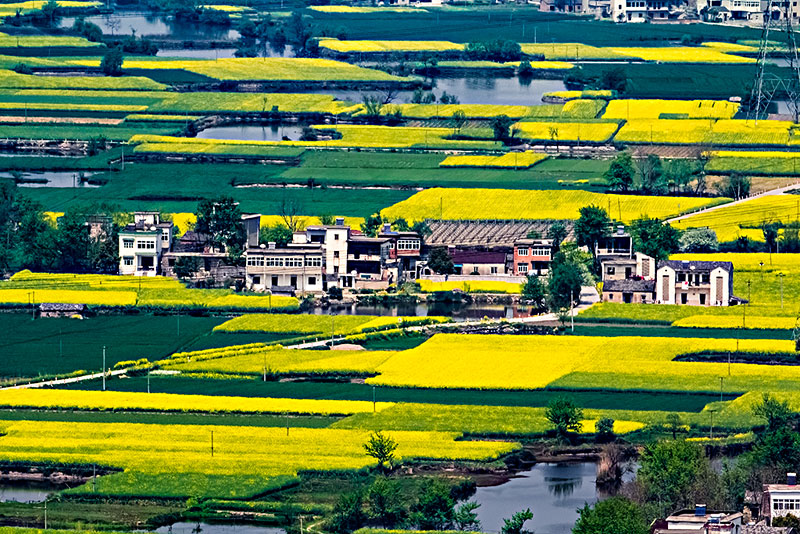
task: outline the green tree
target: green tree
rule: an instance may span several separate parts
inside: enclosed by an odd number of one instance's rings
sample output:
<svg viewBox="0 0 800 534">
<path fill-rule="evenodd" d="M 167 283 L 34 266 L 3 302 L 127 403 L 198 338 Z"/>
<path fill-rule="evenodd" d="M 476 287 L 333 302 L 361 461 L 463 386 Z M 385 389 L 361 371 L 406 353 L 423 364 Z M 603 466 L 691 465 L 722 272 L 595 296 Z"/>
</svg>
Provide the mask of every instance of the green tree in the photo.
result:
<svg viewBox="0 0 800 534">
<path fill-rule="evenodd" d="M 446 247 L 433 247 L 430 252 L 428 262 L 428 267 L 436 273 L 439 274 L 453 274 L 455 271 L 455 267 Z"/>
<path fill-rule="evenodd" d="M 42 17 L 47 25 L 50 27 L 56 27 L 59 19 L 60 18 L 57 13 L 58 11 L 58 5 L 57 0 L 48 0 L 41 8 Z"/>
<path fill-rule="evenodd" d="M 479 503 L 472 501 L 461 504 L 456 507 L 454 515 L 454 522 L 456 530 L 465 531 L 481 531 L 481 523 L 475 510 L 480 507 Z"/>
<path fill-rule="evenodd" d="M 780 429 L 788 427 L 794 418 L 794 414 L 791 409 L 787 400 L 780 401 L 769 393 L 763 393 L 760 402 L 753 406 L 753 414 L 764 420 L 767 432 L 774 432 Z"/>
<path fill-rule="evenodd" d="M 553 311 L 565 310 L 570 308 L 571 304 L 578 300 L 580 295 L 583 282 L 583 277 L 580 269 L 576 264 L 566 261 L 555 262 L 550 270 L 548 281 L 549 308 Z"/>
<path fill-rule="evenodd" d="M 720 195 L 732 198 L 736 200 L 749 196 L 751 188 L 751 179 L 737 172 L 735 172 L 725 178 L 718 184 L 717 188 Z"/>
<path fill-rule="evenodd" d="M 695 502 L 705 502 L 711 507 L 713 502 L 704 500 L 695 500 L 698 496 L 698 489 L 705 493 L 708 480 L 712 479 L 713 475 L 708 459 L 704 456 L 702 447 L 695 443 L 673 440 L 659 442 L 647 445 L 640 456 L 640 468 L 637 474 L 637 481 L 641 486 L 647 501 L 654 505 L 658 514 L 664 514 L 683 507 L 693 506 Z M 700 479 L 703 483 L 697 484 Z"/>
<path fill-rule="evenodd" d="M 618 67 L 613 69 L 604 71 L 601 75 L 598 81 L 598 87 L 601 89 L 607 89 L 623 93 L 626 91 L 628 84 L 628 80 L 627 75 L 624 69 Z"/>
<path fill-rule="evenodd" d="M 421 492 L 417 502 L 412 505 L 409 517 L 410 522 L 419 530 L 432 530 L 439 531 L 451 529 L 454 523 L 455 515 L 455 502 L 451 496 L 449 485 L 436 478 L 425 478 L 421 485 Z"/>
<path fill-rule="evenodd" d="M 579 211 L 579 217 L 574 226 L 575 237 L 578 245 L 588 247 L 590 253 L 594 255 L 597 246 L 601 240 L 610 236 L 611 220 L 604 209 L 593 205 L 582 207 Z"/>
<path fill-rule="evenodd" d="M 491 126 L 493 131 L 494 139 L 498 141 L 504 142 L 510 139 L 510 127 L 514 124 L 514 120 L 505 115 L 497 115 L 491 121 Z"/>
<path fill-rule="evenodd" d="M 568 232 L 566 225 L 563 221 L 555 221 L 549 227 L 546 235 L 548 239 L 553 240 L 553 246 L 556 251 L 560 248 L 562 242 L 566 239 Z"/>
<path fill-rule="evenodd" d="M 277 223 L 271 226 L 261 228 L 259 234 L 259 239 L 260 243 L 265 244 L 272 242 L 276 243 L 276 247 L 282 248 L 292 241 L 293 237 L 293 232 L 284 224 Z"/>
<path fill-rule="evenodd" d="M 535 72 L 529 60 L 522 60 L 519 65 L 517 73 L 519 77 L 532 77 Z"/>
<path fill-rule="evenodd" d="M 403 218 L 398 218 L 392 223 L 392 227 L 397 231 L 404 232 L 410 231 L 410 226 L 407 221 Z"/>
<path fill-rule="evenodd" d="M 327 213 L 319 216 L 321 226 L 322 225 L 329 226 L 329 225 L 333 225 L 335 222 L 335 216 Z"/>
<path fill-rule="evenodd" d="M 463 127 L 467 124 L 468 120 L 464 111 L 459 109 L 452 113 L 452 119 L 451 119 L 455 132 L 460 132 Z"/>
<path fill-rule="evenodd" d="M 402 523 L 408 514 L 403 504 L 404 501 L 397 480 L 393 480 L 380 475 L 373 482 L 367 491 L 366 499 L 369 509 L 369 515 L 372 520 L 384 528 L 393 528 Z"/>
<path fill-rule="evenodd" d="M 369 437 L 368 441 L 363 446 L 367 455 L 373 457 L 378 461 L 380 470 L 390 470 L 394 467 L 395 452 L 398 446 L 397 442 L 390 436 L 384 434 L 380 431 L 375 431 Z"/>
<path fill-rule="evenodd" d="M 371 118 L 380 117 L 383 105 L 382 100 L 378 97 L 374 95 L 366 94 L 362 94 L 362 103 L 364 107 L 366 117 Z"/>
<path fill-rule="evenodd" d="M 411 226 L 411 230 L 419 234 L 423 239 L 427 236 L 431 235 L 432 231 L 429 225 L 423 220 L 421 220 L 416 222 Z"/>
<path fill-rule="evenodd" d="M 769 252 L 773 252 L 777 250 L 777 246 L 779 231 L 781 227 L 781 224 L 777 222 L 765 222 L 760 226 Z"/>
<path fill-rule="evenodd" d="M 533 513 L 528 507 L 528 509 L 514 513 L 511 518 L 504 518 L 504 524 L 501 528 L 501 534 L 532 534 L 531 532 L 523 529 L 525 522 L 534 518 Z"/>
<path fill-rule="evenodd" d="M 596 424 L 596 438 L 599 443 L 607 443 L 612 441 L 616 438 L 614 431 L 614 419 L 608 418 L 600 418 Z"/>
<path fill-rule="evenodd" d="M 56 248 L 58 252 L 58 269 L 62 272 L 81 273 L 88 272 L 90 239 L 85 216 L 76 208 L 70 208 L 63 216 L 58 219 L 58 228 L 56 234 Z"/>
<path fill-rule="evenodd" d="M 536 310 L 544 310 L 546 307 L 547 296 L 545 286 L 538 276 L 528 275 L 522 287 L 522 297 L 526 303 Z"/>
<path fill-rule="evenodd" d="M 180 257 L 176 259 L 173 268 L 174 273 L 179 279 L 184 280 L 191 279 L 198 271 L 200 266 L 198 258 L 190 256 L 186 257 Z"/>
<path fill-rule="evenodd" d="M 216 248 L 225 250 L 232 259 L 237 259 L 241 256 L 246 239 L 244 228 L 241 221 L 242 214 L 236 201 L 232 197 L 222 196 L 215 199 L 199 201 L 197 209 L 197 219 L 195 225 L 195 231 L 207 235 L 211 244 Z"/>
<path fill-rule="evenodd" d="M 611 188 L 616 190 L 625 192 L 632 188 L 634 182 L 635 172 L 634 165 L 630 154 L 626 152 L 622 152 L 613 160 L 608 170 L 604 173 L 603 177 Z"/>
<path fill-rule="evenodd" d="M 668 224 L 664 224 L 657 219 L 645 217 L 633 221 L 630 226 L 630 230 L 633 240 L 634 249 L 647 255 L 652 257 L 657 261 L 664 260 L 668 258 L 670 254 L 677 252 L 679 248 L 681 232 Z"/>
<path fill-rule="evenodd" d="M 661 159 L 656 154 L 651 154 L 644 158 L 637 160 L 637 166 L 641 177 L 642 191 L 652 194 L 660 195 L 666 193 L 668 189 L 663 166 Z"/>
<path fill-rule="evenodd" d="M 358 491 L 350 493 L 343 493 L 335 504 L 327 526 L 330 531 L 339 534 L 346 534 L 354 531 L 362 527 L 368 520 L 363 508 L 363 494 Z"/>
<path fill-rule="evenodd" d="M 633 502 L 623 497 L 613 497 L 598 502 L 592 506 L 587 504 L 582 508 L 578 510 L 579 517 L 572 530 L 572 534 L 606 534 L 610 533 L 629 534 L 649 534 L 649 528 L 641 508 Z"/>
<path fill-rule="evenodd" d="M 679 240 L 679 249 L 681 252 L 702 253 L 716 252 L 719 247 L 716 232 L 709 228 L 692 228 L 684 231 Z"/>
<path fill-rule="evenodd" d="M 122 66 L 124 59 L 122 48 L 117 46 L 110 48 L 105 54 L 101 62 L 100 67 L 103 73 L 108 76 L 119 76 L 123 74 Z"/>
<path fill-rule="evenodd" d="M 545 417 L 554 425 L 557 435 L 562 439 L 568 438 L 571 432 L 580 432 L 582 429 L 581 419 L 583 418 L 583 412 L 571 399 L 561 396 L 554 399 L 549 402 L 545 412 Z"/>
<path fill-rule="evenodd" d="M 25 268 L 35 271 L 46 272 L 57 268 L 58 251 L 56 244 L 56 231 L 45 215 L 41 204 L 23 197 L 19 197 L 15 199 L 12 209 L 11 223 L 13 230 L 13 235 L 10 240 L 14 248 L 12 264 L 17 268 Z"/>
<path fill-rule="evenodd" d="M 671 431 L 673 440 L 677 439 L 677 433 L 684 430 L 684 424 L 679 414 L 674 412 L 667 414 L 666 419 L 666 428 Z"/>
<path fill-rule="evenodd" d="M 376 237 L 383 223 L 383 221 L 380 214 L 373 214 L 366 218 L 364 224 L 363 222 L 361 226 L 361 230 L 366 236 L 371 237 Z"/>
</svg>

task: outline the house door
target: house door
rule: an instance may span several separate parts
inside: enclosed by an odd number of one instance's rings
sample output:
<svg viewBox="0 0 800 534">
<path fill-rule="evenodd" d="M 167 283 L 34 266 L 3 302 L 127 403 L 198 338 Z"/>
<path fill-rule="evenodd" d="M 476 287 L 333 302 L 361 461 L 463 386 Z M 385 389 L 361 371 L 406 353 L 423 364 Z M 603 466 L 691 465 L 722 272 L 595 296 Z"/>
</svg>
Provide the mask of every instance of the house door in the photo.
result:
<svg viewBox="0 0 800 534">
<path fill-rule="evenodd" d="M 280 285 L 278 283 L 278 276 L 273 275 L 272 277 L 271 275 L 271 285 L 272 287 Z"/>
<path fill-rule="evenodd" d="M 632 274 L 632 268 L 630 267 L 626 267 L 625 270 L 625 275 L 626 279 L 631 278 Z"/>
<path fill-rule="evenodd" d="M 298 288 L 297 287 L 297 276 L 291 276 L 290 279 L 290 286 L 294 289 Z"/>
<path fill-rule="evenodd" d="M 631 293 L 623 293 L 623 302 L 626 303 L 631 303 L 633 299 L 633 294 Z"/>
</svg>

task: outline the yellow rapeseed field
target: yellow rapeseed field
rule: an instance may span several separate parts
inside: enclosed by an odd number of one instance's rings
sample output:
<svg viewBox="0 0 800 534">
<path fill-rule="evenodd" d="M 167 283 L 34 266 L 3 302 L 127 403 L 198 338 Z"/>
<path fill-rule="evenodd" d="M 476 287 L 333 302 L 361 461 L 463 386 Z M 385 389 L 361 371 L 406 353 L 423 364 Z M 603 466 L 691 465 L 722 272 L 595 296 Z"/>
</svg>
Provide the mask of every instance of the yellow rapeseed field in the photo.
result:
<svg viewBox="0 0 800 534">
<path fill-rule="evenodd" d="M 138 294 L 134 291 L 92 291 L 48 289 L 5 289 L 8 284 L 0 284 L 0 303 L 7 304 L 29 304 L 32 300 L 33 304 L 48 303 L 58 303 L 81 304 L 104 306 L 132 306 L 136 304 Z"/>
<path fill-rule="evenodd" d="M 525 121 L 516 123 L 512 126 L 512 130 L 516 130 L 518 136 L 530 141 L 550 141 L 603 142 L 608 141 L 618 128 L 618 124 L 614 122 L 539 122 Z"/>
<path fill-rule="evenodd" d="M 687 119 L 704 119 L 708 118 L 731 119 L 738 112 L 739 104 L 727 101 L 707 100 L 649 100 L 645 99 L 639 100 L 626 99 L 622 100 L 610 100 L 603 115 L 603 119 L 657 119 L 663 114 L 685 115 Z"/>
<path fill-rule="evenodd" d="M 310 6 L 309 9 L 320 12 L 327 13 L 414 13 L 425 13 L 428 11 L 420 8 L 396 6 L 378 7 L 350 6 L 342 5 L 323 5 L 319 6 Z"/>
<path fill-rule="evenodd" d="M 373 413 L 373 409 L 382 410 L 392 405 L 392 403 L 377 403 L 374 408 L 371 402 L 361 401 L 235 397 L 229 396 L 101 391 L 63 391 L 44 389 L 22 389 L 12 390 L 0 390 L 0 406 L 10 408 L 56 409 L 101 411 L 150 411 L 224 413 L 255 413 L 343 415 L 365 412 Z"/>
<path fill-rule="evenodd" d="M 426 219 L 578 219 L 580 207 L 594 204 L 606 209 L 611 217 L 619 221 L 628 222 L 646 215 L 652 217 L 662 218 L 700 207 L 725 202 L 719 199 L 676 197 L 658 197 L 602 194 L 585 191 L 549 191 L 485 189 L 431 188 L 419 192 L 409 198 L 381 211 L 382 216 L 391 220 L 401 217 L 414 221 Z"/>
<path fill-rule="evenodd" d="M 625 123 L 615 137 L 617 141 L 636 143 L 692 144 L 731 145 L 789 145 L 792 139 L 791 130 L 793 126 L 791 122 L 766 120 L 758 122 L 739 120 L 692 119 L 688 120 L 674 119 L 632 119 Z"/>
<path fill-rule="evenodd" d="M 524 152 L 510 152 L 501 156 L 470 155 L 458 156 L 449 156 L 439 163 L 439 167 L 475 167 L 498 168 L 528 168 L 541 161 L 547 159 L 548 155 L 531 151 Z"/>
<path fill-rule="evenodd" d="M 683 318 L 673 322 L 673 326 L 691 328 L 703 328 L 736 329 L 742 327 L 742 317 L 736 316 L 697 315 Z M 797 319 L 789 317 L 768 317 L 750 316 L 745 318 L 745 325 L 747 329 L 781 329 L 790 330 L 797 326 Z"/>
</svg>

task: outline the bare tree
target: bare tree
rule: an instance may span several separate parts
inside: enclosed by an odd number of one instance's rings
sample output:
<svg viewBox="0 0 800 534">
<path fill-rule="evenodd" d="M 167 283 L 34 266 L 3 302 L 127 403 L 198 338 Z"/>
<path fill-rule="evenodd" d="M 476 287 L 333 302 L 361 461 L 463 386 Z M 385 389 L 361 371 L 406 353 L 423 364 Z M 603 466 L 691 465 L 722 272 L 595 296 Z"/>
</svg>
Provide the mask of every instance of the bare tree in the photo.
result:
<svg viewBox="0 0 800 534">
<path fill-rule="evenodd" d="M 292 232 L 300 230 L 302 206 L 300 202 L 296 199 L 290 199 L 284 196 L 279 207 L 279 213 L 283 221 Z"/>
<path fill-rule="evenodd" d="M 389 88 L 382 91 L 383 101 L 383 105 L 390 104 L 397 97 L 399 93 L 398 89 L 394 88 Z"/>
<path fill-rule="evenodd" d="M 114 36 L 116 32 L 120 29 L 122 22 L 121 18 L 108 15 L 105 20 L 108 27 L 111 31 L 111 35 Z"/>
</svg>

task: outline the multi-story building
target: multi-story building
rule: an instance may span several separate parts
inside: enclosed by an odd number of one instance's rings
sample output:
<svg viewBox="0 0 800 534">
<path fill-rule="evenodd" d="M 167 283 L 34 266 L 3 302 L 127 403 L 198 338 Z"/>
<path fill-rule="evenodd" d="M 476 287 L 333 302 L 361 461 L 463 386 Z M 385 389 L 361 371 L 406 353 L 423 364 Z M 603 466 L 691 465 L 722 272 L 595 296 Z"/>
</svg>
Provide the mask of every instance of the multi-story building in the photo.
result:
<svg viewBox="0 0 800 534">
<path fill-rule="evenodd" d="M 732 262 L 714 261 L 690 261 L 667 260 L 659 262 L 656 277 L 656 292 L 655 299 L 657 303 L 708 306 L 728 306 L 734 298 L 733 293 L 733 278 L 734 268 Z"/>
<path fill-rule="evenodd" d="M 665 527 L 658 526 L 653 529 L 653 534 L 691 533 L 704 534 L 741 534 L 743 526 L 743 513 L 722 511 L 716 512 L 707 510 L 706 504 L 697 504 L 693 510 L 683 510 L 673 513 L 664 520 Z"/>
<path fill-rule="evenodd" d="M 344 218 L 337 218 L 334 225 L 312 225 L 301 231 L 295 232 L 293 236 L 293 244 L 318 244 L 322 246 L 325 253 L 326 281 L 326 286 L 352 287 L 353 279 L 348 270 L 348 241 L 352 229 L 344 224 Z"/>
<path fill-rule="evenodd" d="M 255 291 L 263 291 L 268 290 L 275 294 L 319 293 L 325 289 L 324 277 L 325 273 L 325 252 L 321 244 L 306 244 L 290 243 L 285 247 L 277 248 L 276 243 L 273 242 L 246 250 L 246 287 Z"/>
<path fill-rule="evenodd" d="M 611 0 L 611 13 L 612 19 L 616 22 L 635 22 L 665 21 L 669 19 L 672 4 L 674 3 L 667 0 Z"/>
<path fill-rule="evenodd" d="M 172 222 L 160 220 L 160 213 L 154 211 L 134 212 L 134 221 L 119 232 L 119 254 L 120 258 L 119 273 L 123 275 L 150 276 L 155 276 L 160 273 L 160 269 L 162 254 L 170 250 L 173 237 L 174 226 Z"/>
<path fill-rule="evenodd" d="M 709 22 L 726 22 L 732 20 L 738 20 L 758 22 L 763 20 L 763 13 L 767 6 L 762 4 L 762 0 L 697 0 L 697 6 L 698 14 L 705 20 Z"/>
<path fill-rule="evenodd" d="M 387 238 L 369 238 L 358 232 L 352 231 L 347 243 L 347 264 L 350 272 L 345 274 L 349 279 L 344 287 L 355 287 L 359 282 L 370 281 L 378 281 L 387 280 L 390 284 L 395 280 L 396 274 L 388 272 L 386 261 L 389 256 L 391 243 Z"/>
<path fill-rule="evenodd" d="M 535 239 L 527 238 L 515 241 L 513 252 L 513 268 L 511 274 L 522 276 L 545 276 L 549 271 L 554 247 L 553 240 L 549 239 Z"/>
<path fill-rule="evenodd" d="M 385 223 L 378 235 L 378 238 L 386 240 L 388 244 L 385 264 L 388 269 L 397 271 L 395 275 L 398 281 L 402 281 L 406 279 L 415 279 L 417 275 L 417 263 L 421 260 L 422 254 L 422 238 L 419 233 L 411 231 L 392 231 L 390 223 Z"/>
<path fill-rule="evenodd" d="M 622 280 L 634 278 L 649 280 L 655 279 L 656 265 L 655 259 L 640 252 L 634 252 L 631 257 L 626 256 L 620 257 L 607 257 L 601 261 L 602 275 L 602 281 Z"/>
<path fill-rule="evenodd" d="M 797 486 L 797 480 L 796 473 L 787 473 L 787 477 L 786 484 L 765 484 L 763 488 L 761 506 L 761 517 L 766 518 L 771 524 L 773 519 L 790 515 L 800 518 L 800 487 Z"/>
</svg>

